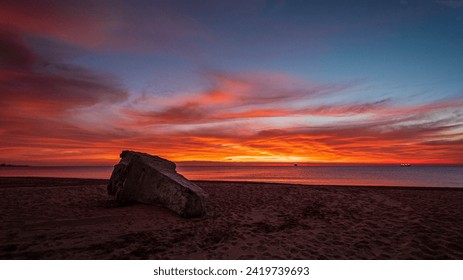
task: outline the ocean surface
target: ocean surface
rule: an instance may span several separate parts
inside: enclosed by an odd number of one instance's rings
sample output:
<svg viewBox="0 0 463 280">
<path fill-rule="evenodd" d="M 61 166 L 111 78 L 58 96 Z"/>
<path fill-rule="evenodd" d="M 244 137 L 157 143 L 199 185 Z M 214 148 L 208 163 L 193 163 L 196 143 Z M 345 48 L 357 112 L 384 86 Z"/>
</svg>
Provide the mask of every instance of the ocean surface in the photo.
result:
<svg viewBox="0 0 463 280">
<path fill-rule="evenodd" d="M 251 182 L 268 182 L 319 185 L 381 186 L 402 186 L 425 187 L 463 187 L 463 166 L 451 166 L 439 165 L 433 166 L 425 165 L 408 167 L 392 166 L 265 166 L 177 166 L 177 171 L 189 179 L 194 180 L 246 181 Z M 0 167 L 0 176 L 29 176 L 52 177 L 85 178 L 94 178 L 109 179 L 113 166 L 99 166 L 97 167 Z"/>
</svg>

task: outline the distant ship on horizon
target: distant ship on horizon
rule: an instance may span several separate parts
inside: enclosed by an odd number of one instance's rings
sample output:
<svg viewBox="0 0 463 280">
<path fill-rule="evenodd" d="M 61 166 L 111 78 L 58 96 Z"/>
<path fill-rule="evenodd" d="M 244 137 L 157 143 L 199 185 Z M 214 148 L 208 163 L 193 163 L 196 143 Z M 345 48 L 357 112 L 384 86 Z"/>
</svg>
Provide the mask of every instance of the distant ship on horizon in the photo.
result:
<svg viewBox="0 0 463 280">
<path fill-rule="evenodd" d="M 403 163 L 399 166 L 404 167 L 409 167 L 412 165 L 407 163 Z"/>
</svg>

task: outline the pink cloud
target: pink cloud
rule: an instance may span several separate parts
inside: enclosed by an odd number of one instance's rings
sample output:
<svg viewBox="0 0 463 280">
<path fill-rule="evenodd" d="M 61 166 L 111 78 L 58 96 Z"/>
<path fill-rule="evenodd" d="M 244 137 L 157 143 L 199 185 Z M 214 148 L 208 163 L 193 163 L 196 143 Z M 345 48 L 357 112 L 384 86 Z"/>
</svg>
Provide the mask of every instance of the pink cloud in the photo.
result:
<svg viewBox="0 0 463 280">
<path fill-rule="evenodd" d="M 315 115 L 319 112 L 328 110 L 319 107 L 310 109 L 298 109 L 302 104 L 321 97 L 326 97 L 353 86 L 349 84 L 314 84 L 284 74 L 272 73 L 253 73 L 238 75 L 229 75 L 222 73 L 216 73 L 208 72 L 205 76 L 209 81 L 210 87 L 202 91 L 176 95 L 168 100 L 153 96 L 145 95 L 130 107 L 122 111 L 129 116 L 138 124 L 149 124 L 160 123 L 165 124 L 222 122 L 231 119 L 263 118 L 267 117 L 301 115 Z M 353 106 L 342 109 L 338 106 L 333 108 L 342 111 L 352 110 Z M 358 106 L 374 106 L 371 104 L 363 104 Z"/>
<path fill-rule="evenodd" d="M 22 154 L 29 154 L 28 160 L 36 161 L 33 156 L 43 151 L 43 160 L 51 160 L 56 156 L 56 152 L 72 149 L 84 150 L 90 145 L 98 145 L 108 141 L 118 135 L 109 129 L 97 131 L 92 127 L 82 127 L 82 120 L 78 116 L 80 110 L 93 106 L 106 106 L 109 110 L 115 104 L 125 101 L 127 97 L 127 92 L 121 84 L 112 77 L 83 68 L 71 65 L 51 63 L 40 57 L 31 50 L 19 36 L 3 35 L 0 39 L 0 45 L 2 49 L 6 50 L 8 55 L 0 58 L 0 119 L 0 144 L 5 162 L 12 158 L 20 159 Z"/>
<path fill-rule="evenodd" d="M 0 97 L 2 101 L 0 107 L 4 111 L 13 109 L 19 112 L 23 111 L 29 114 L 51 114 L 56 115 L 73 108 L 92 105 L 103 102 L 111 103 L 120 102 L 127 98 L 127 93 L 123 86 L 112 77 L 80 67 L 64 64 L 58 64 L 46 61 L 31 50 L 19 36 L 5 33 L 0 35 L 0 46 L 4 52 L 0 59 Z"/>
<path fill-rule="evenodd" d="M 9 55 L 0 58 L 0 99 L 0 131 L 3 162 L 12 157 L 19 161 L 36 162 L 38 158 L 44 161 L 61 163 L 74 162 L 113 162 L 120 150 L 128 148 L 150 152 L 176 160 L 216 160 L 223 161 L 248 159 L 313 161 L 318 162 L 385 162 L 404 161 L 461 163 L 462 151 L 459 147 L 462 136 L 462 100 L 458 97 L 416 105 L 400 104 L 397 100 L 387 99 L 377 101 L 350 103 L 329 102 L 324 98 L 348 89 L 352 90 L 353 85 L 317 84 L 303 81 L 283 74 L 257 73 L 234 75 L 219 73 L 208 73 L 204 76 L 209 78 L 209 86 L 202 91 L 182 94 L 153 106 L 158 99 L 148 95 L 134 103 L 127 103 L 127 92 L 118 81 L 107 75 L 71 65 L 52 63 L 34 53 L 19 36 L 1 34 L 0 45 Z M 305 124 L 313 117 L 329 117 L 328 124 L 309 127 Z M 284 122 L 295 117 L 301 123 Z M 272 123 L 279 118 L 281 124 Z"/>
</svg>

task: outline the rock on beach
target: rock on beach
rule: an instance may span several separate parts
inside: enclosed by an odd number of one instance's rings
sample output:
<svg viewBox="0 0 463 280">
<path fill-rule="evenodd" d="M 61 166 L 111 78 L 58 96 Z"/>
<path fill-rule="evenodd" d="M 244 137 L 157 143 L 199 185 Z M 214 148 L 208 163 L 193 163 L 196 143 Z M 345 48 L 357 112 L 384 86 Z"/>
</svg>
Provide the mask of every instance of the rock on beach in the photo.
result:
<svg viewBox="0 0 463 280">
<path fill-rule="evenodd" d="M 120 204 L 124 204 L 134 201 L 147 204 L 158 204 L 175 212 L 181 216 L 189 218 L 203 216 L 206 211 L 206 204 L 207 194 L 199 187 L 195 184 L 176 172 L 176 164 L 160 157 L 138 152 L 130 151 L 123 151 L 120 155 L 121 159 L 119 163 L 115 165 L 107 188 L 108 194 L 114 196 L 115 200 Z"/>
</svg>

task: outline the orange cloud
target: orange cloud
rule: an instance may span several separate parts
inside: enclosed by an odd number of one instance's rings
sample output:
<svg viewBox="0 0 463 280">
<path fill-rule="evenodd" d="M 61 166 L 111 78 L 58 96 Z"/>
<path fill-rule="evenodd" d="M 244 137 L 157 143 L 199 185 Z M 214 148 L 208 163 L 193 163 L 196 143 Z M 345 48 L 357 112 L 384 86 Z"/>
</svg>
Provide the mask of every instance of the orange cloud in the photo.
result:
<svg viewBox="0 0 463 280">
<path fill-rule="evenodd" d="M 20 37 L 6 34 L 0 35 L 0 45 L 9 55 L 0 57 L 0 162 L 39 164 L 113 164 L 122 149 L 131 149 L 145 151 L 177 161 L 212 161 L 233 162 L 238 161 L 297 162 L 430 163 L 463 163 L 463 151 L 461 147 L 463 135 L 463 100 L 459 97 L 418 104 L 391 99 L 344 103 L 328 98 L 347 90 L 351 90 L 356 85 L 316 84 L 273 73 L 231 75 L 222 73 L 205 73 L 210 85 L 202 91 L 175 94 L 158 102 L 160 98 L 154 94 L 141 96 L 138 100 L 129 102 L 127 91 L 112 77 L 73 65 L 52 63 L 33 52 Z"/>
<path fill-rule="evenodd" d="M 217 89 L 213 89 L 200 94 L 192 99 L 191 102 L 202 104 L 214 104 L 212 105 L 219 104 L 227 104 L 231 103 L 236 100 L 236 95 L 226 91 Z"/>
<path fill-rule="evenodd" d="M 209 72 L 206 76 L 213 86 L 203 91 L 183 94 L 179 93 L 167 98 L 161 98 L 155 95 L 144 95 L 130 107 L 124 108 L 122 112 L 132 118 L 133 122 L 128 121 L 125 125 L 146 125 L 158 123 L 165 124 L 188 124 L 222 122 L 232 119 L 264 118 L 268 117 L 283 116 L 324 115 L 328 109 L 322 107 L 294 108 L 294 103 L 298 106 L 308 103 L 313 99 L 329 96 L 353 86 L 348 84 L 342 85 L 333 84 L 321 85 L 309 83 L 284 75 L 256 73 L 244 75 L 227 75 L 223 73 L 213 73 Z M 331 111 L 337 110 L 336 114 L 356 110 L 368 110 L 363 107 L 371 107 L 370 111 L 376 104 L 363 104 L 342 108 L 338 106 L 329 109 Z M 155 102 L 160 99 L 163 102 Z"/>
</svg>

